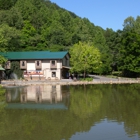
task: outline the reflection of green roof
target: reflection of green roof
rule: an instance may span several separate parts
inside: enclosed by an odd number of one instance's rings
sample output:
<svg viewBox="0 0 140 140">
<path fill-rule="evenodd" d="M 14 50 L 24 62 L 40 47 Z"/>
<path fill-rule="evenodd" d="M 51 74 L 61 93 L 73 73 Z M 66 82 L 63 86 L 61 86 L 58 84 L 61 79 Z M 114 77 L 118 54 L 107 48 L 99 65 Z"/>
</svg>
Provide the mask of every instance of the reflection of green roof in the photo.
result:
<svg viewBox="0 0 140 140">
<path fill-rule="evenodd" d="M 65 56 L 68 52 L 66 51 L 58 52 L 42 51 L 32 51 L 27 52 L 12 52 L 0 53 L 0 55 L 1 55 L 8 59 L 9 60 L 22 60 L 27 59 L 25 60 L 30 59 L 61 59 L 65 57 Z"/>
<path fill-rule="evenodd" d="M 8 103 L 8 106 L 7 104 L 6 108 L 13 109 L 43 109 L 47 110 L 54 109 L 65 109 L 63 110 L 68 109 L 65 105 L 61 103 L 57 104 L 35 104 L 31 103 L 33 104 L 29 103 L 23 103 L 25 104 L 19 103 Z"/>
<path fill-rule="evenodd" d="M 0 67 L 0 71 L 2 71 L 6 69 L 2 68 L 1 64 Z"/>
</svg>

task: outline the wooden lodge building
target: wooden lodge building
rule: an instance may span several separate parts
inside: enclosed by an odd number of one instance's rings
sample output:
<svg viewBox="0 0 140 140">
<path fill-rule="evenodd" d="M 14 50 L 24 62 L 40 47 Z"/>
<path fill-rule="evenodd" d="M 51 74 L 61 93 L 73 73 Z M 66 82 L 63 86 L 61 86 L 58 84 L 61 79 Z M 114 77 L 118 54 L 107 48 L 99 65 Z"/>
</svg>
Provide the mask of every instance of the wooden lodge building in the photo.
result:
<svg viewBox="0 0 140 140">
<path fill-rule="evenodd" d="M 36 77 L 38 78 L 42 78 L 52 80 L 58 79 L 59 80 L 63 78 L 68 78 L 69 75 L 68 74 L 70 67 L 70 56 L 68 52 L 66 51 L 57 52 L 43 51 L 34 51 L 30 52 L 12 52 L 0 53 L 0 55 L 4 56 L 8 61 L 7 62 L 5 66 L 5 69 L 11 69 L 11 63 L 14 61 L 19 61 L 20 69 L 24 70 L 23 75 L 25 79 L 31 78 L 32 79 Z"/>
</svg>

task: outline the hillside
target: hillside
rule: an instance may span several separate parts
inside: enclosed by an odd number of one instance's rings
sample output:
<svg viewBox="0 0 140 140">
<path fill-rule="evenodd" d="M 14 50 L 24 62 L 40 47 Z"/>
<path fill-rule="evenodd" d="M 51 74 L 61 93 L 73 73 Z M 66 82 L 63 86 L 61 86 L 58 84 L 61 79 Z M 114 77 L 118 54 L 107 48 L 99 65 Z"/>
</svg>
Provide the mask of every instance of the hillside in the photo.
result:
<svg viewBox="0 0 140 140">
<path fill-rule="evenodd" d="M 73 13 L 61 8 L 55 4 L 48 1 L 42 0 L 7 0 L 5 1 L 1 0 L 0 7 L 0 26 L 1 32 L 7 33 L 3 35 L 6 40 L 5 41 L 3 45 L 4 45 L 4 49 L 7 51 L 13 51 L 40 50 L 66 50 L 71 46 L 76 43 L 80 41 L 92 41 L 92 40 L 95 35 L 96 31 L 99 28 L 102 30 L 100 27 L 93 26 L 95 25 L 88 20 L 89 19 L 83 18 L 83 19 L 79 17 Z"/>
</svg>

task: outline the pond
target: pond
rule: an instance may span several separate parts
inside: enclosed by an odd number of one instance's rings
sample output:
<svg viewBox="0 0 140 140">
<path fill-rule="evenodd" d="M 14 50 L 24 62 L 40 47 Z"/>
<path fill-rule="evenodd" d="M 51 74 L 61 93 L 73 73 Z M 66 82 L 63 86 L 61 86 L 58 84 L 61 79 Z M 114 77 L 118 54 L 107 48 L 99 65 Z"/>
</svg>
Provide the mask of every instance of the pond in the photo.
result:
<svg viewBox="0 0 140 140">
<path fill-rule="evenodd" d="M 6 88 L 5 92 L 5 96 L 0 96 L 0 139 L 3 140 L 87 140 L 136 140 L 140 139 L 140 84 L 127 84 L 125 85 L 77 85 L 73 86 L 47 85 L 34 85 L 22 87 L 12 87 Z M 6 104 L 4 106 L 2 100 L 6 100 Z"/>
</svg>

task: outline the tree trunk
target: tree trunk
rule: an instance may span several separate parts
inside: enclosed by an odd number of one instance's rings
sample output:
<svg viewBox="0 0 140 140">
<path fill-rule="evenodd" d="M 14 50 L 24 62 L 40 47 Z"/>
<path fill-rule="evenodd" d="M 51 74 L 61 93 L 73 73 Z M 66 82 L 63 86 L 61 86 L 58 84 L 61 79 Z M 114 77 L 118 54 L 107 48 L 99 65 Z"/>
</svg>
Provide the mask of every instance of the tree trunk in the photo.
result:
<svg viewBox="0 0 140 140">
<path fill-rule="evenodd" d="M 86 76 L 86 72 L 84 68 L 84 79 Z"/>
</svg>

